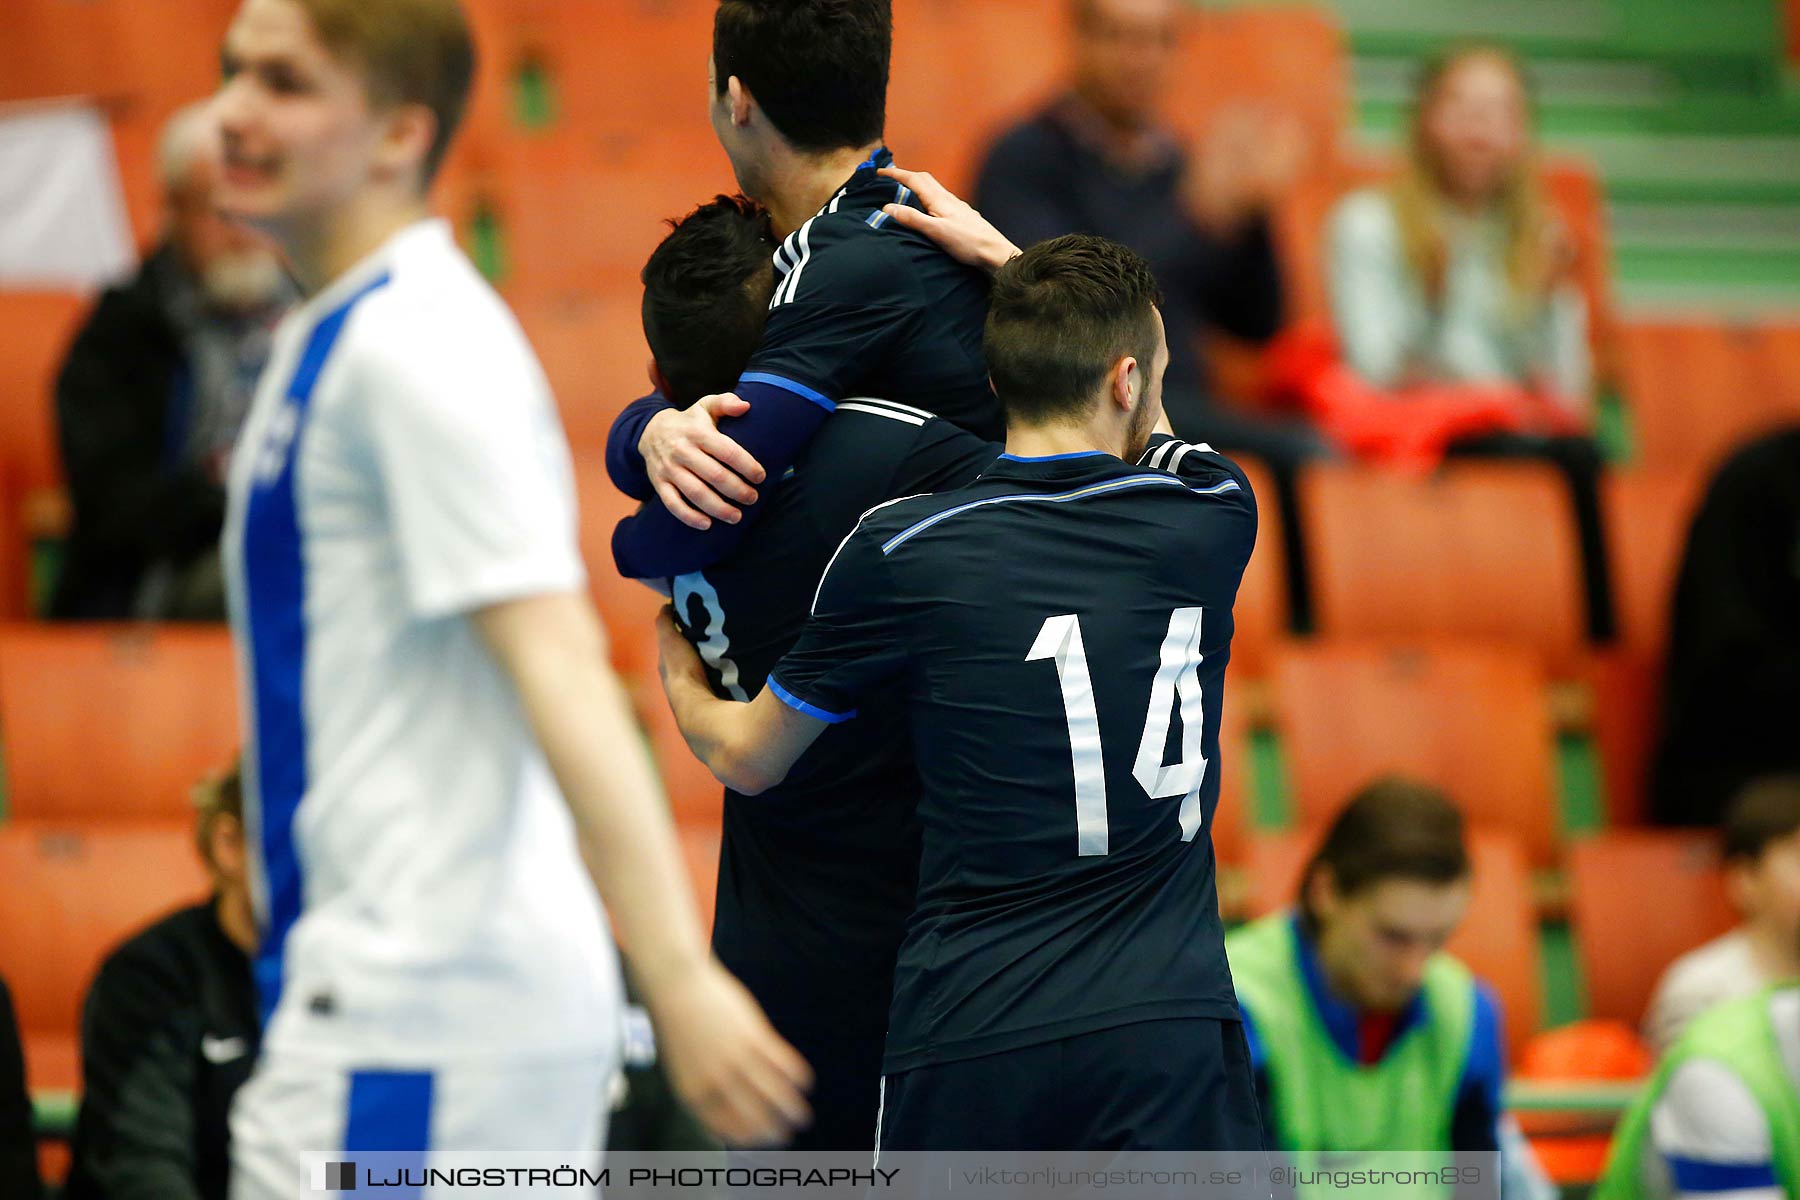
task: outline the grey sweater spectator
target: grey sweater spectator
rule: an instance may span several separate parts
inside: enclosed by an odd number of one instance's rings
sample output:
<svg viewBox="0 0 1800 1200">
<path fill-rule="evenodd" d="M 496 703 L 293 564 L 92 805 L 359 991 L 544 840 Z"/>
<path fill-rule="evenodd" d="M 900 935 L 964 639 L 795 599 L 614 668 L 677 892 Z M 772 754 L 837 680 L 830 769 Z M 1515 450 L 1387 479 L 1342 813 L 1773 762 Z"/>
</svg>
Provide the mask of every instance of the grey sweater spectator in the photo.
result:
<svg viewBox="0 0 1800 1200">
<path fill-rule="evenodd" d="M 1302 160 L 1303 138 L 1297 126 L 1238 111 L 1221 114 L 1207 139 L 1191 154 L 1162 123 L 1157 110 L 1170 94 L 1181 5 L 1175 0 L 1071 0 L 1074 5 L 1073 75 L 1068 92 L 997 140 L 980 171 L 973 202 L 993 224 L 1020 246 L 1076 231 L 1101 235 L 1128 245 L 1148 261 L 1162 288 L 1170 358 L 1165 384 L 1166 407 L 1177 434 L 1286 461 L 1320 449 L 1318 437 L 1307 427 L 1263 420 L 1220 404 L 1212 393 L 1200 349 L 1201 334 L 1212 328 L 1258 344 L 1272 338 L 1283 322 L 1282 284 L 1267 219 L 1268 203 L 1291 181 Z"/>
<path fill-rule="evenodd" d="M 158 163 L 167 214 L 167 233 L 135 278 L 104 293 L 76 338 L 57 381 L 56 400 L 64 465 L 74 509 L 74 523 L 51 613 L 67 619 L 222 619 L 225 611 L 216 549 L 224 512 L 223 467 L 270 348 L 272 329 L 294 294 L 275 252 L 250 233 L 226 224 L 211 201 L 217 170 L 217 135 L 205 111 L 197 105 L 174 116 L 164 133 Z"/>
<path fill-rule="evenodd" d="M 131 938 L 104 962 L 85 1002 L 82 1023 L 83 1099 L 74 1141 L 72 1169 L 63 1200 L 227 1200 L 229 1167 L 228 1118 L 233 1097 L 250 1075 L 259 1039 L 259 1021 L 249 956 L 256 938 L 246 879 L 240 786 L 236 770 L 201 790 L 196 840 L 215 881 L 213 898 L 165 917 Z"/>
<path fill-rule="evenodd" d="M 1344 357 L 1356 372 L 1378 387 L 1397 388 L 1412 382 L 1503 384 L 1540 388 L 1580 412 L 1592 385 L 1585 302 L 1573 282 L 1560 282 L 1536 303 L 1521 310 L 1511 302 L 1505 268 L 1506 219 L 1498 213 L 1443 213 L 1444 258 L 1441 294 L 1430 298 L 1407 262 L 1401 225 L 1391 195 L 1380 189 L 1365 189 L 1345 198 L 1333 214 L 1329 236 L 1330 276 L 1334 321 Z"/>
</svg>

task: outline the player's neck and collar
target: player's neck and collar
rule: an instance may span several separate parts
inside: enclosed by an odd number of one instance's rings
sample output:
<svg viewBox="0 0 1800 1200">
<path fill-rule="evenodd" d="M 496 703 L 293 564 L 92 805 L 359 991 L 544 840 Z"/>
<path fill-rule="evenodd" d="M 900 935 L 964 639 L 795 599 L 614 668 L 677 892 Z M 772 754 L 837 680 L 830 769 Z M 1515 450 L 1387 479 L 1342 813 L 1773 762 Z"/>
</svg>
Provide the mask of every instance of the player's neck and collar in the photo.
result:
<svg viewBox="0 0 1800 1200">
<path fill-rule="evenodd" d="M 1063 464 L 1078 467 L 1115 465 L 1127 455 L 1128 431 L 1116 422 L 1103 422 L 1098 416 L 1095 421 L 1080 425 L 1066 423 L 1038 426 L 1013 425 L 1009 427 L 1003 451 L 994 469 L 1009 474 L 1019 470 L 1064 469 Z"/>
<path fill-rule="evenodd" d="M 818 154 L 804 154 L 784 148 L 771 163 L 762 201 L 769 212 L 777 237 L 785 238 L 827 206 L 838 192 L 852 184 L 860 172 L 872 172 L 892 161 L 883 144 L 878 141 L 861 147 L 847 147 Z"/>
<path fill-rule="evenodd" d="M 359 278 L 370 261 L 382 257 L 382 252 L 402 233 L 431 220 L 425 196 L 411 193 L 399 199 L 384 191 L 372 190 L 363 192 L 315 222 L 302 223 L 281 232 L 277 238 L 287 256 L 291 270 L 311 307 L 322 298 L 341 292 L 355 278 Z"/>
</svg>

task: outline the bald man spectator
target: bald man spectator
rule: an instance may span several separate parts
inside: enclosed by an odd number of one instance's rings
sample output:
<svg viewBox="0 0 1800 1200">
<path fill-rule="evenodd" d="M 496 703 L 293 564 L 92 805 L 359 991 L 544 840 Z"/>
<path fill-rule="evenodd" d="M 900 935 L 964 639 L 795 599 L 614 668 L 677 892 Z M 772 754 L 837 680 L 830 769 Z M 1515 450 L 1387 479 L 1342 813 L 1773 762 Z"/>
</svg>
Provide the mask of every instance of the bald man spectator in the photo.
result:
<svg viewBox="0 0 1800 1200">
<path fill-rule="evenodd" d="M 277 254 L 257 236 L 222 221 L 211 200 L 219 165 L 218 134 L 204 105 L 178 112 L 164 131 L 157 163 L 166 209 L 166 232 L 133 279 L 104 293 L 78 334 L 57 381 L 56 400 L 64 464 L 75 515 L 51 615 L 69 619 L 223 619 L 224 603 L 216 550 L 224 513 L 223 466 L 269 351 L 274 326 L 295 295 Z"/>
<path fill-rule="evenodd" d="M 1178 436 L 1257 454 L 1281 466 L 1322 450 L 1320 437 L 1305 425 L 1271 420 L 1221 404 L 1213 394 L 1200 352 L 1200 334 L 1212 328 L 1258 344 L 1272 338 L 1283 322 L 1282 288 L 1268 221 L 1269 204 L 1296 177 L 1306 147 L 1298 123 L 1238 109 L 1222 112 L 1199 146 L 1185 147 L 1161 117 L 1166 105 L 1181 102 L 1175 50 L 1185 4 L 1178 0 L 1065 0 L 1073 5 L 1072 76 L 1063 92 L 1042 111 L 998 138 L 980 171 L 973 203 L 1019 246 L 1076 231 L 1101 235 L 1128 245 L 1148 261 L 1162 288 L 1170 357 L 1164 388 L 1166 409 Z"/>
</svg>

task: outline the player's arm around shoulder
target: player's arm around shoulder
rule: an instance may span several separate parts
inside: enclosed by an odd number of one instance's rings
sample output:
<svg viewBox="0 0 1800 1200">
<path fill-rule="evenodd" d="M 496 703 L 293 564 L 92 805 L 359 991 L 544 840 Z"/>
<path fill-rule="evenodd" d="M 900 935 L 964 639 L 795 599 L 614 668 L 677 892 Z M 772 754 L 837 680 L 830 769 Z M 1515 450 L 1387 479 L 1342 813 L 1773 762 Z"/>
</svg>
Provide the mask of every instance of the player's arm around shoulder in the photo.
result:
<svg viewBox="0 0 1800 1200">
<path fill-rule="evenodd" d="M 756 796 L 780 783 L 797 760 L 830 723 L 782 702 L 775 687 L 766 687 L 748 703 L 718 698 L 712 691 L 698 653 L 681 632 L 671 609 L 665 607 L 658 617 L 659 670 L 664 691 L 678 725 L 691 750 L 725 786 L 742 795 Z"/>
</svg>

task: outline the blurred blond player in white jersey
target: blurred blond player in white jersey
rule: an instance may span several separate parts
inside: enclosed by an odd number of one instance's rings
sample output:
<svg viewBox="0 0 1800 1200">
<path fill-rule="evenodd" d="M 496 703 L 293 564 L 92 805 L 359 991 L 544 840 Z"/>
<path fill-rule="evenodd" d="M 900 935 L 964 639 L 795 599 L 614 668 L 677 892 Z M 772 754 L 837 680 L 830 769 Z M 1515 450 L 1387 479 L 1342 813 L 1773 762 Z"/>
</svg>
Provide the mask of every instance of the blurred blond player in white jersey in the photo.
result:
<svg viewBox="0 0 1800 1200">
<path fill-rule="evenodd" d="M 235 1197 L 293 1195 L 307 1151 L 599 1150 L 616 1054 L 621 986 L 596 883 L 651 1007 L 673 1082 L 698 1115 L 729 1142 L 778 1142 L 805 1116 L 806 1067 L 707 950 L 681 872 L 676 842 L 583 589 L 567 450 L 545 381 L 515 321 L 425 209 L 424 190 L 453 133 L 469 87 L 474 52 L 456 0 L 246 0 L 228 32 L 216 112 L 224 142 L 223 210 L 273 235 L 309 297 L 284 324 L 233 462 L 225 545 L 246 712 L 246 776 L 264 942 L 255 966 L 267 1024 L 263 1057 L 233 1112 Z"/>
</svg>

